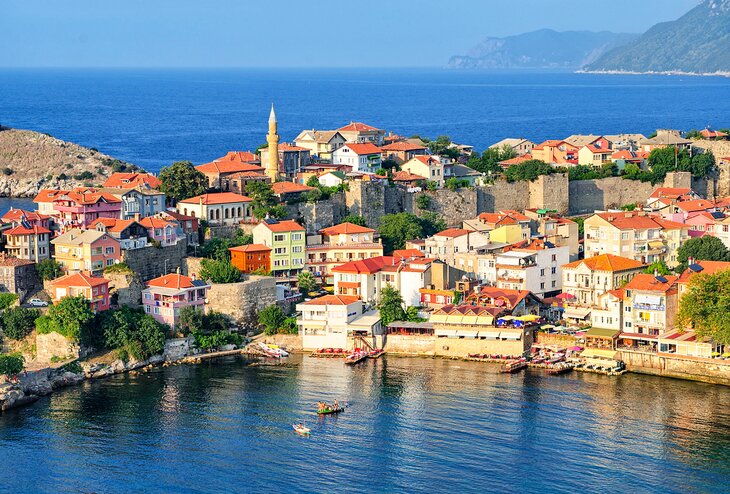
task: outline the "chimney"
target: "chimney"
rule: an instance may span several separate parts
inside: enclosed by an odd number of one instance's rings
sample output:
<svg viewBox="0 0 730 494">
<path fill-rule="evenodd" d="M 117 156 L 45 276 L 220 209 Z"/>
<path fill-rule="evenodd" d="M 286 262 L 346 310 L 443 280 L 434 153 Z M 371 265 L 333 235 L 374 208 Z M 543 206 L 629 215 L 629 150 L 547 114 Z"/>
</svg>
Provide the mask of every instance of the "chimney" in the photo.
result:
<svg viewBox="0 0 730 494">
<path fill-rule="evenodd" d="M 689 257 L 688 260 L 688 265 L 691 265 L 695 263 L 695 261 L 693 257 Z"/>
<path fill-rule="evenodd" d="M 658 269 L 655 268 L 654 271 L 654 276 L 655 278 L 659 276 Z"/>
</svg>

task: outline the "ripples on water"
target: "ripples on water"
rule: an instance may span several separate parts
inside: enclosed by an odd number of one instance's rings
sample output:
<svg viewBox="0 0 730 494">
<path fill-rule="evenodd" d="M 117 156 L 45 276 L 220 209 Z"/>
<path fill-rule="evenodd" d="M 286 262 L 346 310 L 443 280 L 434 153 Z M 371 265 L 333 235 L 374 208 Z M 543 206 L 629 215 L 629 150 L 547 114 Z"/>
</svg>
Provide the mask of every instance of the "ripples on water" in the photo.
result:
<svg viewBox="0 0 730 494">
<path fill-rule="evenodd" d="M 246 367 L 242 361 L 166 368 L 137 376 L 121 376 L 68 389 L 27 408 L 0 416 L 0 460 L 18 474 L 3 475 L 0 485 L 21 492 L 92 492 L 359 491 L 622 492 L 721 492 L 730 478 L 729 388 L 666 379 L 629 375 L 614 379 L 594 375 L 544 376 L 538 370 L 516 375 L 499 375 L 495 366 L 468 362 L 387 357 L 352 368 L 336 360 L 295 358 L 295 367 Z M 319 419 L 313 411 L 315 401 L 336 399 L 349 402 L 348 411 L 338 416 Z M 290 425 L 302 419 L 312 428 L 312 437 L 298 437 Z"/>
</svg>

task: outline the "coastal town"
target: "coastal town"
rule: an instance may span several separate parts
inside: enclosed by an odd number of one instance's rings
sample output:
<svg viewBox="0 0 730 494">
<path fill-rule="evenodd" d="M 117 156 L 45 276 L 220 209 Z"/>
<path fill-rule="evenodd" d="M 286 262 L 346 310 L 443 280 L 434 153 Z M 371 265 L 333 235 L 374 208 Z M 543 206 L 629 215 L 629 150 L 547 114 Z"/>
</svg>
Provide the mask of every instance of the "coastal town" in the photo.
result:
<svg viewBox="0 0 730 494">
<path fill-rule="evenodd" d="M 576 135 L 536 143 L 524 138 L 506 138 L 481 152 L 445 137 L 402 136 L 356 121 L 334 130 L 303 130 L 289 142 L 280 140 L 276 113 L 272 104 L 264 144 L 254 151 L 233 150 L 202 165 L 178 161 L 156 175 L 122 166 L 99 182 L 63 190 L 42 188 L 34 198 L 35 210 L 11 209 L 2 218 L 0 318 L 3 334 L 0 373 L 7 375 L 0 396 L 3 409 L 11 407 L 9 396 L 23 396 L 21 378 L 59 368 L 68 379 L 103 376 L 151 364 L 245 352 L 275 358 L 293 351 L 352 364 L 387 353 L 443 357 L 500 363 L 499 370 L 510 374 L 532 366 L 552 375 L 579 370 L 612 376 L 628 371 L 730 384 L 730 332 L 725 321 L 730 280 L 730 143 L 727 130 L 657 130 L 656 134 Z"/>
</svg>

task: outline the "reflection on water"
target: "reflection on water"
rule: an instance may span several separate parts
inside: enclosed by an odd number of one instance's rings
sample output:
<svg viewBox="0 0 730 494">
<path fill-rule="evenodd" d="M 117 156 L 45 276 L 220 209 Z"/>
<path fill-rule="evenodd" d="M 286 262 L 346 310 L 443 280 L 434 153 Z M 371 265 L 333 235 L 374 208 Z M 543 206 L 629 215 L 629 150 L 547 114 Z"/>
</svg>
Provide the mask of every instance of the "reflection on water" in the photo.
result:
<svg viewBox="0 0 730 494">
<path fill-rule="evenodd" d="M 316 490 L 426 491 L 441 490 L 521 492 L 615 492 L 630 489 L 642 492 L 722 491 L 730 477 L 730 388 L 629 374 L 616 379 L 588 374 L 545 376 L 536 370 L 514 375 L 498 374 L 494 365 L 433 359 L 385 358 L 351 368 L 336 360 L 297 358 L 293 367 L 246 367 L 244 361 L 173 367 L 135 376 L 121 376 L 68 389 L 27 408 L 0 416 L 0 460 L 21 472 L 33 472 L 33 476 L 4 476 L 2 483 L 19 491 L 148 492 L 193 491 L 198 492 Z M 313 411 L 315 401 L 336 399 L 350 404 L 340 416 L 318 418 Z M 309 439 L 294 435 L 290 424 L 304 420 L 313 432 Z"/>
</svg>

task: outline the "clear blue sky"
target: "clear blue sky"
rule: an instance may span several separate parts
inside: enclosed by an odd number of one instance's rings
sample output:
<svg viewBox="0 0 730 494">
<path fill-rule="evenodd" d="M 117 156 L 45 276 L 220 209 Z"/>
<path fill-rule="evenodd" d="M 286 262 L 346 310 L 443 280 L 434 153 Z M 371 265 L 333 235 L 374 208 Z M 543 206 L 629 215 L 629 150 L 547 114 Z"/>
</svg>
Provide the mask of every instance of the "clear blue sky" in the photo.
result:
<svg viewBox="0 0 730 494">
<path fill-rule="evenodd" d="M 504 36 L 544 28 L 560 30 L 608 30 L 618 32 L 642 32 L 657 22 L 675 19 L 697 4 L 698 0 L 374 0 L 360 2 L 341 0 L 197 0 L 0 0 L 0 30 L 3 46 L 0 52 L 0 67 L 203 67 L 398 66 L 442 66 L 452 54 L 464 53 L 484 36 Z"/>
</svg>

